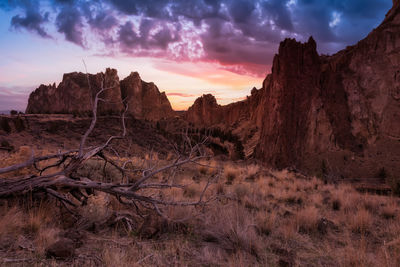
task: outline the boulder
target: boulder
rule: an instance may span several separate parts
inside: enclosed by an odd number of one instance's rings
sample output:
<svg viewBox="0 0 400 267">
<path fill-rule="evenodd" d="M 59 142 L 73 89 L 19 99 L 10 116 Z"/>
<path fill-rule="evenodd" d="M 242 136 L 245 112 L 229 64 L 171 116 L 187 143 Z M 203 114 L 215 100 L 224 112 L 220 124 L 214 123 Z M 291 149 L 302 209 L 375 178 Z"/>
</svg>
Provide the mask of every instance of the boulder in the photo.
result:
<svg viewBox="0 0 400 267">
<path fill-rule="evenodd" d="M 65 238 L 63 238 L 50 245 L 46 250 L 46 257 L 51 258 L 62 259 L 66 259 L 70 258 L 74 255 L 75 249 L 74 243 L 71 239 Z"/>
</svg>

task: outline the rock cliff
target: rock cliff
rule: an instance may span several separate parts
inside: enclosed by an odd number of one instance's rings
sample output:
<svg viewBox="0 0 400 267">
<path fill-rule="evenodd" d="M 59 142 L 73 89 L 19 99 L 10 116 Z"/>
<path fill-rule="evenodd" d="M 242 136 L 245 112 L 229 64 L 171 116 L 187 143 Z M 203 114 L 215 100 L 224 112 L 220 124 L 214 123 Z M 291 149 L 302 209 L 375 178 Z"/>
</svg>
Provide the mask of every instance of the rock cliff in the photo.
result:
<svg viewBox="0 0 400 267">
<path fill-rule="evenodd" d="M 254 149 L 253 155 L 271 165 L 279 168 L 294 167 L 314 172 L 334 172 L 339 176 L 367 177 L 375 175 L 380 167 L 392 173 L 400 173 L 400 143 L 400 1 L 395 0 L 392 8 L 387 14 L 382 24 L 371 32 L 365 39 L 331 56 L 319 56 L 316 49 L 316 44 L 312 37 L 304 45 L 292 39 L 286 39 L 280 44 L 279 53 L 275 56 L 271 73 L 265 80 L 260 90 L 255 90 L 246 100 L 225 106 L 218 105 L 212 96 L 204 96 L 196 101 L 185 116 L 188 121 L 208 126 L 221 125 L 239 135 L 245 146 L 249 143 L 247 149 Z M 249 139 L 245 127 L 256 127 L 257 133 Z"/>
<path fill-rule="evenodd" d="M 92 109 L 92 102 L 96 94 L 101 88 L 103 82 L 105 88 L 112 87 L 111 89 L 107 90 L 102 93 L 102 98 L 107 100 L 107 102 L 100 101 L 98 109 L 99 114 L 113 113 L 118 114 L 123 110 L 123 105 L 121 101 L 121 93 L 119 85 L 119 79 L 116 70 L 107 68 L 105 73 L 89 74 L 80 73 L 76 72 L 64 74 L 62 81 L 56 88 L 56 84 L 50 85 L 40 85 L 29 97 L 26 113 L 71 113 L 88 114 Z"/>
<path fill-rule="evenodd" d="M 157 120 L 164 117 L 172 117 L 174 114 L 174 112 L 167 97 L 164 92 L 160 93 L 159 90 L 155 84 L 151 82 L 149 83 L 142 81 L 138 73 L 133 71 L 130 75 L 120 82 L 122 96 L 129 105 L 129 110 L 132 115 L 137 118 L 142 118 L 150 120 Z"/>
<path fill-rule="evenodd" d="M 147 83 L 141 80 L 138 73 L 133 73 L 120 82 L 116 69 L 107 68 L 105 73 L 87 74 L 74 72 L 72 73 L 64 74 L 62 81 L 59 85 L 40 85 L 29 97 L 26 113 L 38 114 L 42 113 L 51 114 L 63 113 L 78 114 L 89 114 L 92 110 L 92 103 L 95 95 L 102 87 L 102 82 L 104 88 L 111 88 L 106 90 L 101 94 L 101 98 L 106 101 L 99 101 L 98 111 L 99 115 L 120 114 L 124 109 L 123 99 L 128 103 L 128 112 L 136 118 L 151 120 L 157 120 L 163 117 L 173 116 L 174 112 L 165 94 L 159 92 L 158 88 L 152 83 Z"/>
</svg>

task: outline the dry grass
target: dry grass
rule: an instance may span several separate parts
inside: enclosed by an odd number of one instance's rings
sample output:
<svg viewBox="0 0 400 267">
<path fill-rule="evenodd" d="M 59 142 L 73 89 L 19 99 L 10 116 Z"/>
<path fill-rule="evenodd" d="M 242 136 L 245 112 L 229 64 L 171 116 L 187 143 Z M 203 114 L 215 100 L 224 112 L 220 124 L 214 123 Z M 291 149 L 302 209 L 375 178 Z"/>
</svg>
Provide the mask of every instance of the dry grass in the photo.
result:
<svg viewBox="0 0 400 267">
<path fill-rule="evenodd" d="M 394 219 L 398 218 L 399 211 L 399 207 L 394 200 L 391 200 L 386 203 L 382 209 L 381 212 L 382 217 L 386 219 Z"/>
<path fill-rule="evenodd" d="M 234 181 L 234 180 L 238 178 L 240 174 L 240 170 L 233 164 L 228 164 L 224 166 L 223 175 L 224 179 L 225 178 L 227 186 L 228 185 L 232 185 Z"/>
<path fill-rule="evenodd" d="M 373 222 L 373 218 L 370 212 L 364 208 L 362 208 L 355 213 L 354 216 L 350 217 L 350 222 L 349 220 L 350 227 L 354 232 L 365 233 L 370 231 Z"/>
<path fill-rule="evenodd" d="M 318 210 L 315 206 L 310 206 L 300 210 L 296 213 L 295 218 L 297 226 L 298 231 L 301 232 L 307 232 L 309 233 L 317 230 L 317 225 L 319 217 L 318 214 Z"/>
<path fill-rule="evenodd" d="M 181 207 L 162 207 L 170 222 L 153 214 L 144 214 L 144 219 L 137 215 L 134 208 L 128 209 L 116 200 L 100 194 L 90 196 L 86 206 L 78 207 L 79 220 L 95 224 L 108 218 L 114 211 L 129 212 L 135 216 L 132 231 L 120 230 L 121 225 L 106 226 L 96 230 L 85 230 L 87 238 L 82 240 L 83 246 L 76 251 L 78 256 L 65 262 L 45 258 L 45 250 L 47 246 L 57 240 L 64 227 L 78 228 L 79 224 L 67 223 L 72 217 L 63 208 L 56 208 L 55 202 L 30 203 L 26 200 L 22 203 L 0 203 L 0 258 L 25 257 L 34 259 L 28 266 L 68 265 L 109 266 L 275 266 L 283 265 L 294 266 L 400 266 L 400 245 L 399 198 L 361 194 L 348 184 L 328 185 L 313 177 L 302 177 L 288 171 L 272 171 L 272 175 L 266 175 L 262 166 L 251 164 L 203 160 L 200 165 L 191 165 L 178 170 L 172 181 L 187 185 L 184 189 L 174 189 L 162 195 L 155 191 L 148 192 L 166 199 L 183 200 L 196 200 L 210 176 L 217 174 L 217 167 L 223 166 L 219 180 L 213 181 L 205 197 L 219 196 L 207 205 L 189 208 Z M 134 157 L 128 167 L 133 169 L 148 164 L 139 157 Z M 97 172 L 101 166 L 90 161 L 86 171 Z M 165 162 L 152 155 L 147 155 L 152 163 L 164 164 Z M 119 180 L 118 172 L 109 170 L 109 179 Z M 168 176 L 158 176 L 153 181 L 160 181 Z M 23 157 L 13 153 L 14 158 Z"/>
</svg>

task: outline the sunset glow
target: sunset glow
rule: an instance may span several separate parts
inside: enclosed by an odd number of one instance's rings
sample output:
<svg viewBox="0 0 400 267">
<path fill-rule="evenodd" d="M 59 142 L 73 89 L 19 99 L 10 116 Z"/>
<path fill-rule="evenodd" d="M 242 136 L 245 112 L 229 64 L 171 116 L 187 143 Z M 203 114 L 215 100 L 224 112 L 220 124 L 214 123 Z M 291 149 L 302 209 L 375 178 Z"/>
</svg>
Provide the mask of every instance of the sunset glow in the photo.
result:
<svg viewBox="0 0 400 267">
<path fill-rule="evenodd" d="M 173 107 L 179 110 L 188 108 L 197 97 L 205 93 L 215 94 L 219 103 L 224 104 L 243 99 L 253 87 L 259 88 L 271 67 L 273 57 L 281 40 L 288 37 L 304 41 L 311 35 L 316 39 L 320 53 L 333 53 L 363 37 L 382 20 L 392 1 L 388 0 L 348 1 L 308 1 L 246 0 L 234 1 L 228 0 L 210 1 L 206 0 L 184 1 L 173 0 L 135 1 L 106 0 L 100 1 L 66 0 L 1 0 L 0 5 L 0 48 L 2 52 L 0 56 L 0 111 L 14 108 L 24 110 L 29 93 L 41 84 L 60 83 L 63 73 L 85 70 L 82 60 L 86 62 L 90 73 L 100 72 L 108 67 L 117 68 L 121 80 L 134 71 L 138 71 L 144 81 L 152 81 L 163 91 L 167 93 Z"/>
</svg>

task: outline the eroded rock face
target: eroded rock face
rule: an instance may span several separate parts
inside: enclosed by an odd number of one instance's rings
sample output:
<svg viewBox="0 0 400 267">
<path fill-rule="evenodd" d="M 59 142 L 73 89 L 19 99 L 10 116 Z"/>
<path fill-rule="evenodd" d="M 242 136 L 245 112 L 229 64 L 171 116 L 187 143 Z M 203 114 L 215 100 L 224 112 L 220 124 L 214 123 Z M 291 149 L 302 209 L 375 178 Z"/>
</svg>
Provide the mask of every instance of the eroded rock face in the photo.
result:
<svg viewBox="0 0 400 267">
<path fill-rule="evenodd" d="M 128 111 L 136 118 L 152 120 L 158 120 L 162 118 L 170 117 L 174 115 L 174 112 L 167 97 L 164 92 L 161 93 L 155 84 L 151 82 L 149 83 L 142 81 L 138 73 L 133 71 L 128 77 L 121 81 L 121 91 L 123 99 L 127 102 L 129 107 Z"/>
<path fill-rule="evenodd" d="M 152 120 L 157 120 L 163 117 L 173 116 L 174 112 L 164 92 L 160 93 L 156 85 L 142 81 L 138 73 L 133 73 L 129 76 L 120 82 L 116 69 L 107 68 L 105 73 L 99 73 L 94 75 L 74 72 L 72 73 L 64 74 L 62 82 L 58 85 L 40 85 L 29 97 L 26 113 L 37 113 L 54 114 L 58 113 L 79 114 L 88 114 L 92 112 L 92 103 L 97 92 L 103 87 L 108 89 L 101 93 L 100 97 L 106 101 L 99 101 L 98 108 L 98 115 L 120 114 L 125 109 L 123 99 L 128 103 L 128 112 L 136 118 Z"/>
<path fill-rule="evenodd" d="M 44 113 L 48 114 L 61 113 L 68 113 L 89 114 L 92 110 L 92 102 L 97 92 L 101 90 L 103 84 L 103 88 L 109 88 L 102 93 L 100 97 L 108 101 L 100 101 L 98 107 L 98 113 L 102 115 L 105 114 L 120 114 L 124 107 L 121 98 L 121 92 L 119 84 L 119 80 L 116 69 L 107 68 L 105 73 L 89 74 L 80 73 L 76 72 L 64 74 L 62 81 L 56 88 L 56 84 L 50 85 L 40 85 L 35 91 L 31 93 L 28 101 L 28 105 L 26 109 L 26 113 Z"/>
<path fill-rule="evenodd" d="M 221 125 L 239 134 L 243 142 L 253 144 L 248 148 L 255 150 L 254 156 L 277 168 L 294 167 L 318 172 L 325 169 L 346 177 L 373 177 L 381 167 L 392 173 L 399 173 L 400 146 L 400 1 L 395 0 L 393 7 L 388 13 L 382 24 L 356 45 L 347 48 L 332 56 L 319 56 L 316 49 L 316 42 L 311 38 L 304 44 L 288 38 L 280 44 L 279 53 L 275 56 L 271 74 L 264 80 L 262 88 L 253 92 L 246 100 L 221 107 L 210 96 L 199 98 L 186 114 L 186 119 L 194 123 L 208 126 Z M 257 126 L 257 132 L 251 140 L 246 138 L 246 132 L 241 130 L 246 127 Z"/>
</svg>

